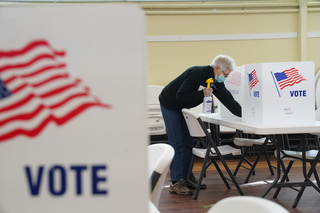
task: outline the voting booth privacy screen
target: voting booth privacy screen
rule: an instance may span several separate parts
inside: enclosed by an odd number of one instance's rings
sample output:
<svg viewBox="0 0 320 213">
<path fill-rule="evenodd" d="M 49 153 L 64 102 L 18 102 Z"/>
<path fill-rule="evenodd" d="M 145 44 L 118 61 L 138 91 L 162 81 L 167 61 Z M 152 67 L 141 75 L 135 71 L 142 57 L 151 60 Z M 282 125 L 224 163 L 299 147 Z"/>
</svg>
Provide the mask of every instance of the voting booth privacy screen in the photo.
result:
<svg viewBox="0 0 320 213">
<path fill-rule="evenodd" d="M 278 62 L 276 63 L 262 63 L 245 65 L 244 76 L 244 90 L 245 100 L 242 110 L 243 113 L 242 120 L 247 123 L 251 123 L 256 125 L 277 126 L 306 126 L 315 124 L 314 73 L 314 62 Z"/>
<path fill-rule="evenodd" d="M 234 71 L 230 73 L 230 74 L 224 83 L 226 87 L 233 96 L 236 101 L 242 106 L 243 106 L 244 100 L 244 90 L 243 92 L 244 86 L 244 66 L 237 66 Z M 221 118 L 227 118 L 238 117 L 234 115 L 219 101 L 218 102 L 218 113 Z"/>
<path fill-rule="evenodd" d="M 116 5 L 78 6 L 52 6 L 38 7 L 0 8 L 0 27 L 1 31 L 0 44 L 0 213 L 35 212 L 133 212 L 147 212 L 148 204 L 149 186 L 147 176 L 147 160 L 146 149 L 148 142 L 146 119 L 146 63 L 145 22 L 143 12 L 134 6 L 114 4 Z"/>
</svg>

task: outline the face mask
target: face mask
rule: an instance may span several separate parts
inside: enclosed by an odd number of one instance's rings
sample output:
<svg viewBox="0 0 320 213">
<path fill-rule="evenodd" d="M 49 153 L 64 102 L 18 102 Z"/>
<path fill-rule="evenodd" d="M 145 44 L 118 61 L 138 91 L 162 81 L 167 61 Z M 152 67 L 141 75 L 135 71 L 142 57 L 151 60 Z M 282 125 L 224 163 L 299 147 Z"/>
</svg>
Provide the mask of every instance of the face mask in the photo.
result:
<svg viewBox="0 0 320 213">
<path fill-rule="evenodd" d="M 221 74 L 220 76 L 215 78 L 219 84 L 220 83 L 221 83 L 225 81 L 227 79 Z"/>
</svg>

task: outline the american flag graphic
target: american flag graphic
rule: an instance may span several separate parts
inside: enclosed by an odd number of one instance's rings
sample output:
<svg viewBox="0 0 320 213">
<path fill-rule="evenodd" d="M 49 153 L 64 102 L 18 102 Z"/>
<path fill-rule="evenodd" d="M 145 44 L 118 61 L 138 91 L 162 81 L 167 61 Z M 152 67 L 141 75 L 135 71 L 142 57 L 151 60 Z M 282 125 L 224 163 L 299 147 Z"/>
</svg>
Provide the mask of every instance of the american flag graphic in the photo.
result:
<svg viewBox="0 0 320 213">
<path fill-rule="evenodd" d="M 227 78 L 226 82 L 229 83 L 233 84 L 237 86 L 241 86 L 241 73 L 239 72 L 233 71 L 235 72 L 232 72 L 230 76 Z"/>
<path fill-rule="evenodd" d="M 284 88 L 290 86 L 294 86 L 292 85 L 297 84 L 301 82 L 302 81 L 306 80 L 303 76 L 299 74 L 299 71 L 295 68 L 291 68 L 291 69 L 283 71 L 283 72 L 274 73 L 274 75 L 278 84 L 280 89 L 282 90 Z"/>
<path fill-rule="evenodd" d="M 248 74 L 249 80 L 250 90 L 260 81 L 258 80 L 256 70 L 253 70 L 252 72 Z"/>
<path fill-rule="evenodd" d="M 101 103 L 98 98 L 90 94 L 89 88 L 83 85 L 81 79 L 72 79 L 67 71 L 65 59 L 66 51 L 56 51 L 46 40 L 36 40 L 17 50 L 8 50 L 4 51 L 0 50 L 0 142 L 22 135 L 30 137 L 35 137 L 51 122 L 61 126 L 85 110 L 93 106 L 107 108 L 111 108 L 110 105 Z"/>
</svg>

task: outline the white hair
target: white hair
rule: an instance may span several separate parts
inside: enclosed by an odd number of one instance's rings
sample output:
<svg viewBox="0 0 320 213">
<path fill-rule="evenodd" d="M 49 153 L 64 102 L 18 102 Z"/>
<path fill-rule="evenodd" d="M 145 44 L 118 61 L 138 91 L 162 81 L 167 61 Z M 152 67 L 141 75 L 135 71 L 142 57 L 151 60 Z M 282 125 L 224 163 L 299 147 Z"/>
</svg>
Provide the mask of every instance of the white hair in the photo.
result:
<svg viewBox="0 0 320 213">
<path fill-rule="evenodd" d="M 234 59 L 227 55 L 223 55 L 221 54 L 217 56 L 216 56 L 211 63 L 210 66 L 214 68 L 217 66 L 219 66 L 221 71 L 227 71 L 227 70 L 231 72 L 235 69 L 235 63 Z"/>
</svg>

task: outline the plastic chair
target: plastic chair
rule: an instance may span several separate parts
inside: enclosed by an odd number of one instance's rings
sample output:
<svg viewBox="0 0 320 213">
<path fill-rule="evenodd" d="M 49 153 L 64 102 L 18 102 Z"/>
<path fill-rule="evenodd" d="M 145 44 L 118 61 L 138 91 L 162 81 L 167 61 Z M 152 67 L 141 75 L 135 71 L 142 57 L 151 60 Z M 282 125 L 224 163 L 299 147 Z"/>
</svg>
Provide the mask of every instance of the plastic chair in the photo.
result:
<svg viewBox="0 0 320 213">
<path fill-rule="evenodd" d="M 313 146 L 313 148 L 318 149 L 320 148 L 320 144 L 319 139 L 320 133 L 313 133 L 308 135 L 310 136 L 306 138 L 310 141 L 314 141 L 314 143 L 313 144 L 309 143 L 309 147 Z M 316 121 L 320 121 L 320 106 L 317 110 L 316 108 L 315 115 L 315 117 Z"/>
<path fill-rule="evenodd" d="M 163 86 L 153 85 L 147 85 L 147 113 L 148 131 L 149 135 L 166 135 L 166 130 L 164 120 L 161 111 L 160 104 L 158 98 L 159 95 L 164 87 Z"/>
<path fill-rule="evenodd" d="M 158 97 L 163 89 L 164 88 L 163 86 L 155 85 L 147 85 L 147 102 L 148 106 L 150 103 L 151 105 L 154 104 L 158 105 L 159 103 Z"/>
<path fill-rule="evenodd" d="M 266 146 L 274 144 L 268 139 L 264 137 L 263 138 L 255 139 L 234 137 L 233 141 L 235 145 L 241 147 L 245 147 L 244 151 L 236 168 L 233 175 L 236 176 L 237 173 L 240 167 L 242 167 L 249 170 L 249 172 L 244 182 L 248 184 L 249 178 L 250 180 L 251 175 L 255 175 L 255 168 L 263 152 L 265 156 L 271 175 L 274 175 L 273 168 L 270 161 L 266 148 Z M 246 159 L 246 156 L 250 147 L 260 146 L 260 151 L 257 156 L 253 164 L 251 164 L 251 162 Z M 250 166 L 252 168 L 250 168 L 243 166 L 243 162 L 247 162 Z M 284 165 L 282 165 L 283 167 L 284 169 Z"/>
<path fill-rule="evenodd" d="M 280 181 L 280 183 L 284 183 L 284 182 L 288 175 L 292 166 L 295 161 L 301 161 L 302 159 L 302 153 L 301 151 L 281 150 L 280 151 L 280 157 L 282 161 L 290 161 Z M 306 162 L 310 162 L 311 166 L 307 175 L 308 175 L 309 179 L 313 173 L 315 178 L 315 179 L 317 183 L 318 187 L 320 187 L 320 182 L 318 174 L 316 170 L 316 166 L 319 160 L 320 155 L 318 150 L 309 150 L 307 151 L 306 152 Z M 295 201 L 294 200 L 293 209 L 297 206 L 300 199 L 305 189 L 305 186 L 302 186 L 300 189 Z M 273 197 L 273 199 L 277 197 L 282 187 L 278 187 L 276 191 Z M 277 150 L 275 150 L 275 155 L 278 159 L 277 153 Z"/>
<path fill-rule="evenodd" d="M 192 153 L 193 151 L 193 156 L 189 170 L 187 180 L 190 180 L 193 167 L 196 156 L 204 159 L 198 183 L 194 196 L 194 199 L 197 199 L 204 174 L 207 168 L 207 163 L 210 158 L 210 164 L 212 163 L 216 168 L 220 176 L 229 190 L 231 188 L 228 182 L 229 179 L 225 177 L 215 159 L 220 159 L 220 160 L 225 168 L 235 186 L 240 194 L 240 195 L 244 195 L 241 189 L 225 161 L 223 156 L 231 156 L 240 155 L 241 150 L 232 147 L 228 145 L 218 146 L 216 144 L 212 138 L 198 114 L 188 109 L 182 109 L 183 114 L 191 136 L 197 139 L 197 143 L 196 147 L 201 143 L 205 147 L 204 149 L 198 148 L 193 148 Z M 206 137 L 206 141 L 202 138 Z M 193 182 L 189 181 L 191 184 Z"/>
<path fill-rule="evenodd" d="M 216 203 L 209 209 L 208 213 L 258 213 L 256 212 L 263 213 L 288 213 L 290 212 L 280 205 L 272 201 L 268 200 L 264 198 L 249 196 L 236 196 L 232 197 L 224 198 Z"/>
<path fill-rule="evenodd" d="M 320 186 L 320 182 L 318 174 L 316 170 L 316 166 L 319 160 L 320 156 L 320 153 L 318 157 L 318 155 L 319 151 L 317 150 L 309 150 L 310 145 L 308 144 L 311 135 L 314 138 L 316 146 L 317 149 L 319 149 L 319 134 L 310 134 L 304 136 L 305 138 L 301 140 L 299 144 L 298 145 L 297 150 L 280 150 L 280 154 L 281 162 L 286 161 L 290 161 L 280 181 L 280 183 L 284 183 L 285 179 L 287 179 L 289 173 L 295 161 L 301 161 L 302 159 L 302 154 L 301 149 L 302 143 L 306 143 L 306 155 L 305 153 L 306 158 L 306 162 L 310 162 L 311 166 L 307 175 L 309 179 L 313 173 L 317 184 L 319 188 Z M 300 189 L 295 201 L 294 200 L 293 209 L 297 206 L 300 199 L 305 189 L 305 186 L 302 186 Z M 319 121 L 320 119 L 320 108 L 315 111 L 315 116 L 317 121 Z M 279 195 L 281 188 L 280 186 L 276 191 L 273 197 L 275 198 Z M 274 150 L 274 155 L 278 158 L 277 154 L 277 150 Z M 287 139 L 288 141 L 288 137 L 286 134 Z"/>
<path fill-rule="evenodd" d="M 148 157 L 148 174 L 150 179 L 151 185 L 151 193 L 149 197 L 149 199 L 157 208 L 158 206 L 162 190 L 168 171 L 170 165 L 174 156 L 174 150 L 170 145 L 161 143 L 157 143 L 157 144 L 150 145 L 147 147 Z"/>
<path fill-rule="evenodd" d="M 149 200 L 148 205 L 148 212 L 151 213 L 160 213 L 160 212 L 156 206 Z"/>
</svg>

